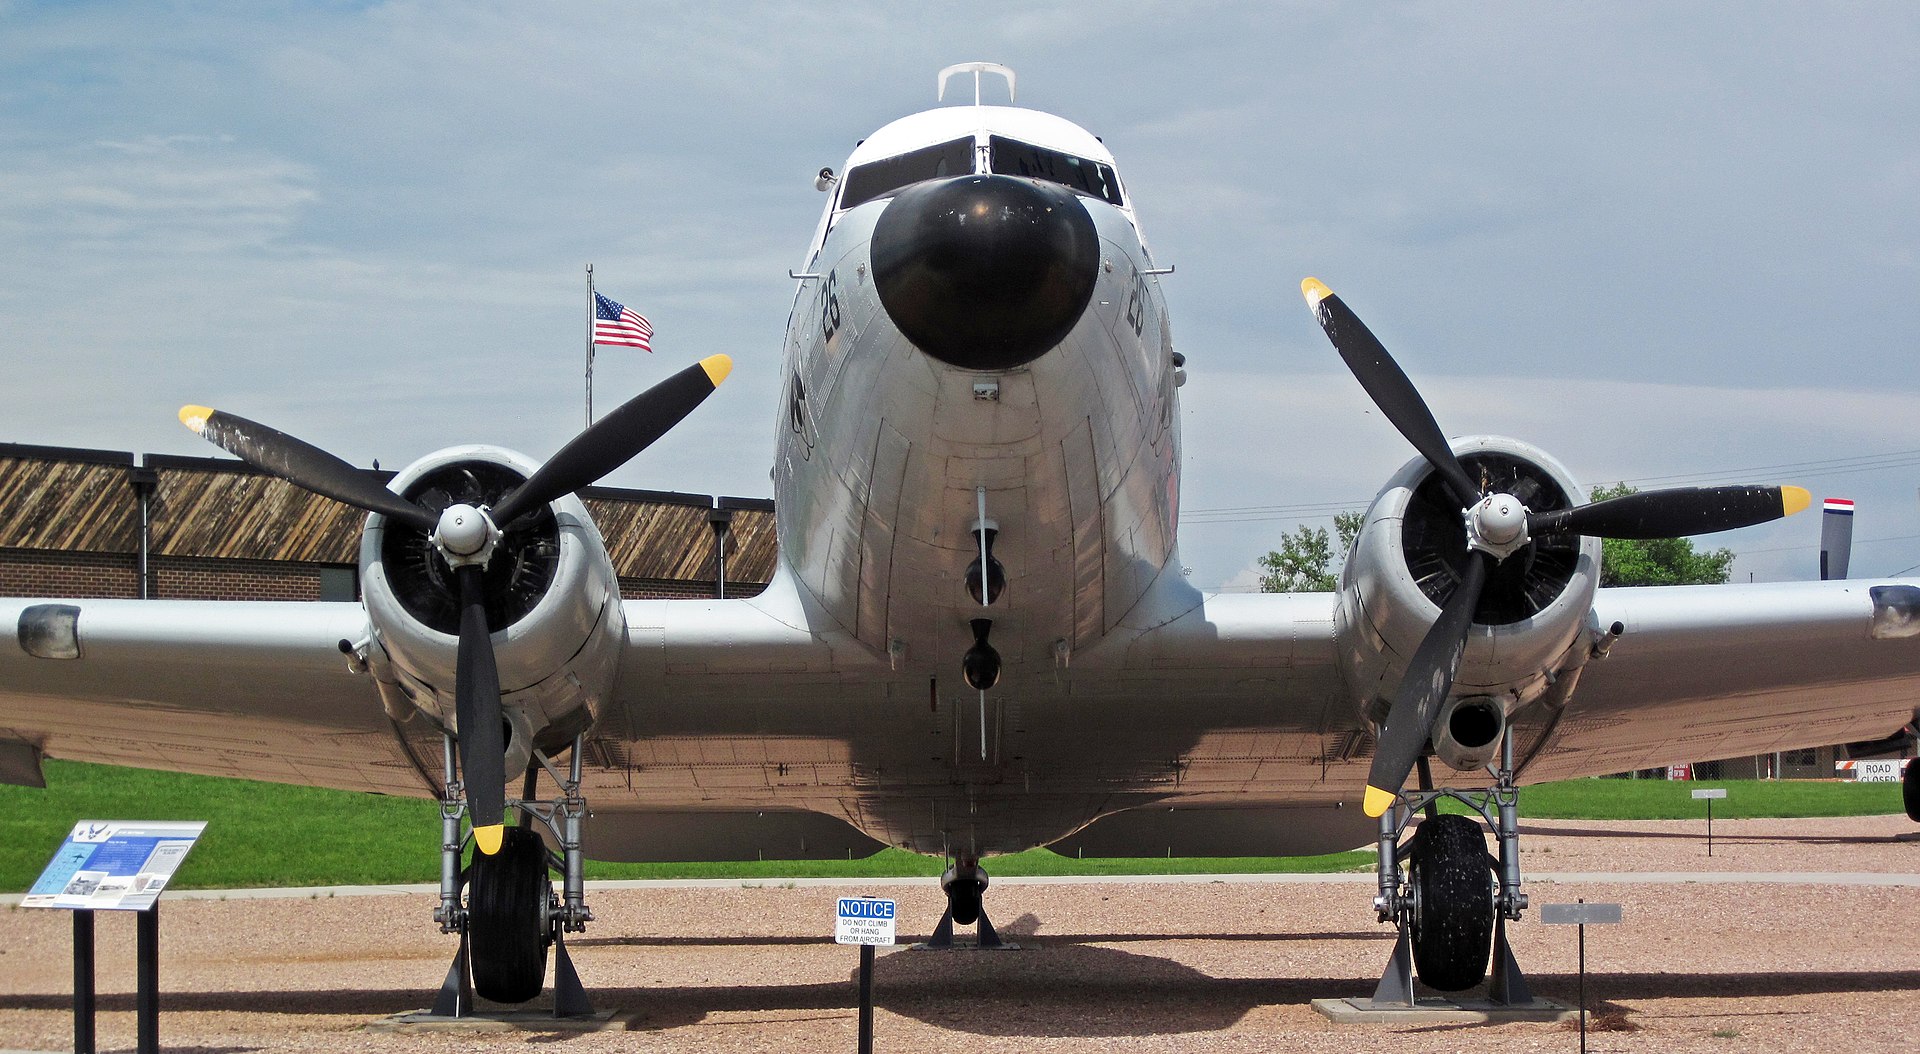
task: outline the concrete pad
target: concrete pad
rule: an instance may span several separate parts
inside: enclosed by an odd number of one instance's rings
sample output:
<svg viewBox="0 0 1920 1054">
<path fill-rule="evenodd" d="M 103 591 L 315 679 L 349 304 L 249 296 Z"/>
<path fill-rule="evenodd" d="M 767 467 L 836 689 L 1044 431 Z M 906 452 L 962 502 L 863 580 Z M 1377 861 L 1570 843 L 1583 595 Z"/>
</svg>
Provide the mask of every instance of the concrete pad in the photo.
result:
<svg viewBox="0 0 1920 1054">
<path fill-rule="evenodd" d="M 473 1034 L 523 1031 L 572 1032 L 629 1031 L 633 1016 L 630 1012 L 602 1011 L 592 1015 L 576 1017 L 554 1017 L 550 1010 L 477 1011 L 462 1017 L 439 1016 L 423 1010 L 398 1014 L 371 1022 L 363 1027 L 363 1031 L 390 1034 Z"/>
<path fill-rule="evenodd" d="M 1578 1018 L 1578 1010 L 1552 1000 L 1536 999 L 1531 1004 L 1517 1005 L 1499 1004 L 1484 998 L 1452 998 L 1428 996 L 1417 998 L 1412 1008 L 1402 1004 L 1375 1004 L 1371 998 L 1320 998 L 1312 1001 L 1312 1008 L 1331 1021 L 1342 1024 L 1420 1025 L 1571 1021 Z"/>
</svg>

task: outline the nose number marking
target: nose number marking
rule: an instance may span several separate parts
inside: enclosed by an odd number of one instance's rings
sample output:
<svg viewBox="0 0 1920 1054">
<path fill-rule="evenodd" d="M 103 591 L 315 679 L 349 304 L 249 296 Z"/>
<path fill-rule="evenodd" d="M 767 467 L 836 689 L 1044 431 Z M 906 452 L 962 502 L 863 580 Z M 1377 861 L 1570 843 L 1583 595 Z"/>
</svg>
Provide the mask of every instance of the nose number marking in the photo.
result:
<svg viewBox="0 0 1920 1054">
<path fill-rule="evenodd" d="M 822 333 L 823 342 L 830 342 L 842 324 L 841 309 L 837 294 L 837 271 L 830 272 L 824 285 L 821 313 Z"/>
</svg>

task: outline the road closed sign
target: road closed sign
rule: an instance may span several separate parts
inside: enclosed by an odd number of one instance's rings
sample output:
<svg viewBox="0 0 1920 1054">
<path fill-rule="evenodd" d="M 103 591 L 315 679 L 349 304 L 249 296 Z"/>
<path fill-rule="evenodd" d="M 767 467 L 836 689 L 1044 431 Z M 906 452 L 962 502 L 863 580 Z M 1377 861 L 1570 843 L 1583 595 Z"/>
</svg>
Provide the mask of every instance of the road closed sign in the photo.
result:
<svg viewBox="0 0 1920 1054">
<path fill-rule="evenodd" d="M 1843 761 L 1835 763 L 1839 778 L 1860 782 L 1897 782 L 1901 780 L 1907 763 L 1905 759 Z"/>
<path fill-rule="evenodd" d="M 890 946 L 896 943 L 896 902 L 891 899 L 869 898 L 838 898 L 835 943 L 851 945 L 873 945 Z"/>
</svg>

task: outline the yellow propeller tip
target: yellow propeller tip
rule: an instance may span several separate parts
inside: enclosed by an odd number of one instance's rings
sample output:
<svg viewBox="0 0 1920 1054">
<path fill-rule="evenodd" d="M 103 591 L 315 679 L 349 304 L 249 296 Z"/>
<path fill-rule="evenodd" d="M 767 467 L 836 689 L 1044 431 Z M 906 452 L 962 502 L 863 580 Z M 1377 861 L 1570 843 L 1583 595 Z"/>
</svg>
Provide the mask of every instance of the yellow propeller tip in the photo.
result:
<svg viewBox="0 0 1920 1054">
<path fill-rule="evenodd" d="M 1811 494 L 1807 489 L 1791 485 L 1780 487 L 1784 512 L 1784 516 L 1791 516 L 1809 507 L 1811 502 Z"/>
<path fill-rule="evenodd" d="M 1367 786 L 1365 793 L 1363 808 L 1367 816 L 1376 818 L 1384 814 L 1393 804 L 1398 795 L 1394 793 L 1371 786 Z"/>
<path fill-rule="evenodd" d="M 1333 295 L 1332 291 L 1318 279 L 1313 277 L 1306 277 L 1301 284 L 1301 290 L 1303 295 L 1310 307 L 1317 307 L 1320 302 Z"/>
<path fill-rule="evenodd" d="M 209 407 L 193 405 L 188 405 L 181 408 L 178 415 L 181 422 L 188 428 L 197 434 L 202 433 L 209 418 L 215 411 Z"/>
<path fill-rule="evenodd" d="M 495 824 L 481 827 L 474 827 L 472 831 L 475 843 L 481 853 L 490 856 L 497 854 L 500 850 L 503 840 L 504 826 L 500 824 Z"/>
<path fill-rule="evenodd" d="M 726 354 L 717 354 L 701 360 L 700 364 L 713 386 L 717 388 L 730 374 L 732 367 L 732 359 Z"/>
</svg>

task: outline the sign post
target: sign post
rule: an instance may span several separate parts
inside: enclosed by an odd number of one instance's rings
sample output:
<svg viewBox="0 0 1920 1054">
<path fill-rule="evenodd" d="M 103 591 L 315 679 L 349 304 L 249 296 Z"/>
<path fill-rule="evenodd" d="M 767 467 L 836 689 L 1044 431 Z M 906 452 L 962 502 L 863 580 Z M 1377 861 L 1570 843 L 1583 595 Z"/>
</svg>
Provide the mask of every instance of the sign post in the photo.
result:
<svg viewBox="0 0 1920 1054">
<path fill-rule="evenodd" d="M 88 910 L 76 910 L 71 913 L 74 945 L 74 1048 L 77 1054 L 95 1054 L 96 973 L 94 960 L 95 946 L 95 932 L 93 911 Z"/>
<path fill-rule="evenodd" d="M 861 897 L 856 898 L 839 898 L 837 904 L 835 942 L 841 944 L 855 944 L 860 946 L 858 1030 L 858 1054 L 872 1054 L 872 972 L 875 946 L 896 944 L 896 902 L 891 899 Z"/>
<path fill-rule="evenodd" d="M 141 1054 L 158 1054 L 158 898 L 207 824 L 199 821 L 83 821 L 75 825 L 22 901 L 23 907 L 73 910 L 75 1054 L 92 1054 L 95 1050 L 95 956 L 93 911 L 98 910 L 136 911 L 137 1049 Z"/>
<path fill-rule="evenodd" d="M 1723 787 L 1713 789 L 1696 789 L 1691 792 L 1693 799 L 1706 801 L 1707 834 L 1707 856 L 1712 857 L 1712 812 L 1714 800 L 1726 798 L 1727 792 Z"/>
<path fill-rule="evenodd" d="M 1575 924 L 1578 928 L 1578 994 L 1581 1053 L 1586 1054 L 1586 1019 L 1584 929 L 1587 924 L 1619 924 L 1622 916 L 1620 904 L 1587 904 L 1582 897 L 1576 904 L 1543 904 L 1539 918 L 1542 924 Z"/>
</svg>

